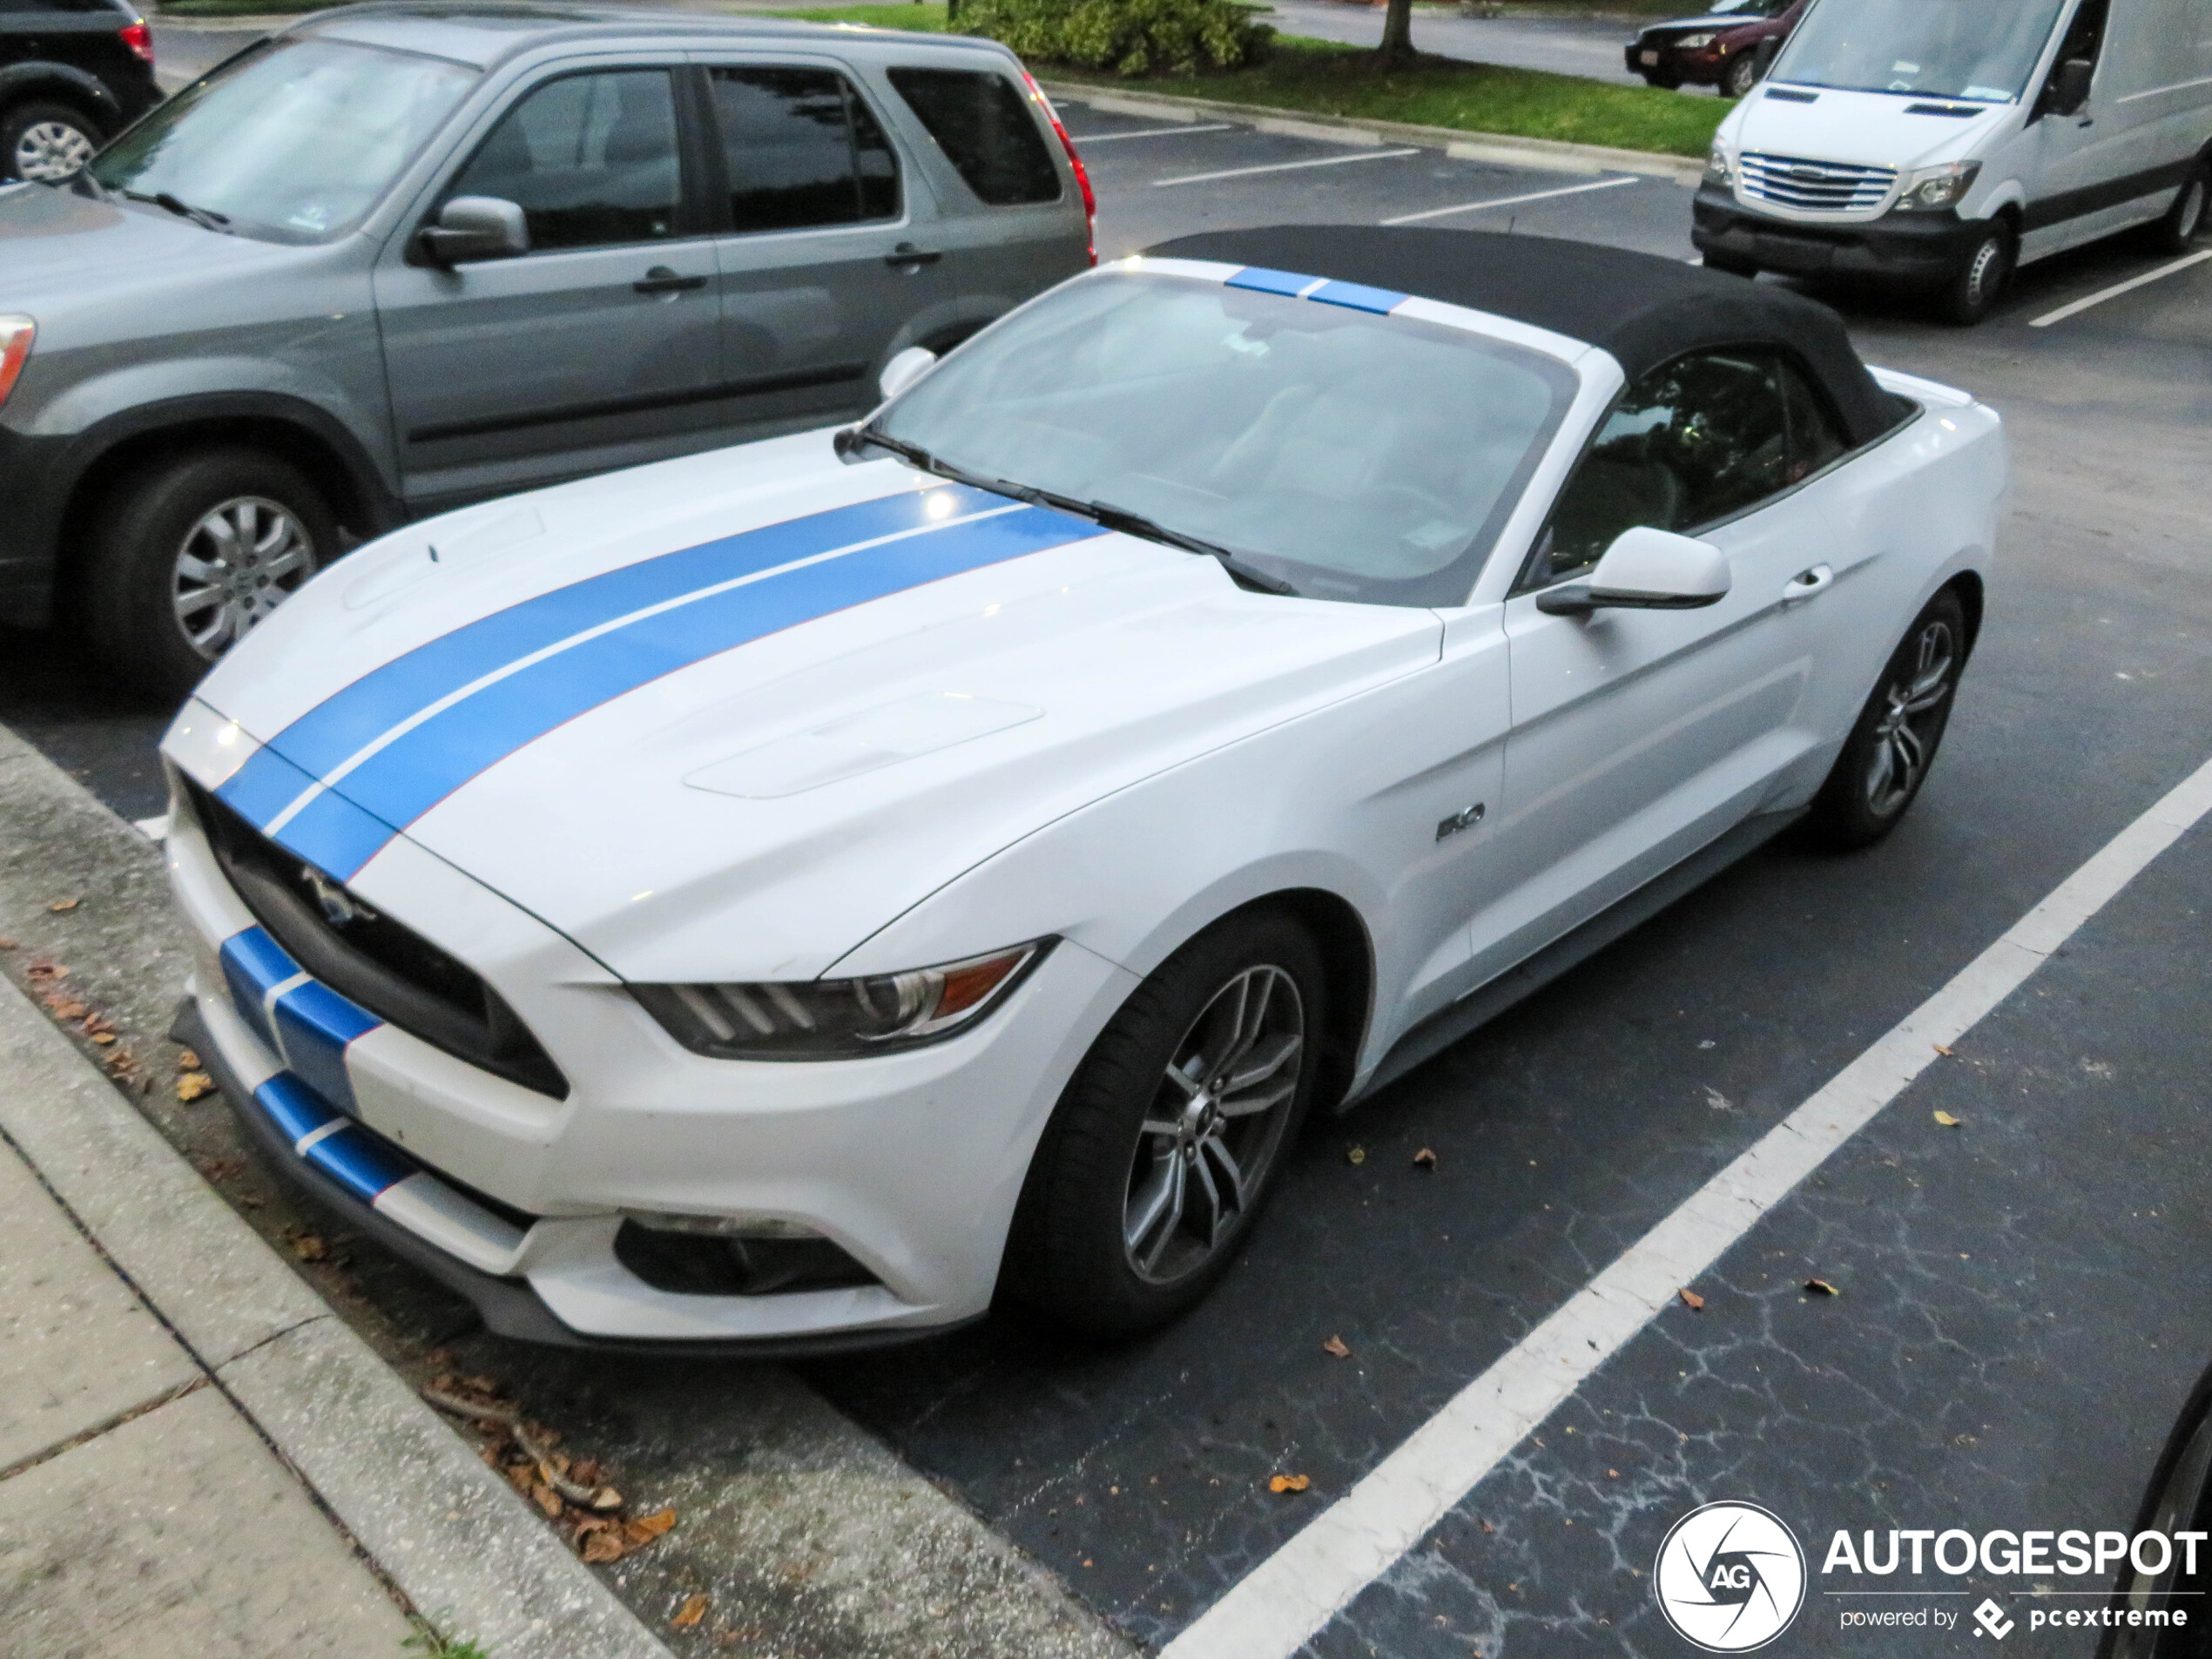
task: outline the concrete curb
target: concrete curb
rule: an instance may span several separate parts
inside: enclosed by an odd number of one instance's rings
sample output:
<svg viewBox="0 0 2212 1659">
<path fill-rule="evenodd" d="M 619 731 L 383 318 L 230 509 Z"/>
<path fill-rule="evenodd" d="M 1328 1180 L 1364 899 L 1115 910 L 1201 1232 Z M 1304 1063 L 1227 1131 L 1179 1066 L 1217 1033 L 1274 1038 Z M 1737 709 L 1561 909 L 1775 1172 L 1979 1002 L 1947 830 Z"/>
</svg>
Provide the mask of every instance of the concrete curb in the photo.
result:
<svg viewBox="0 0 2212 1659">
<path fill-rule="evenodd" d="M 1136 93 L 1078 83 L 1041 81 L 1048 96 L 1115 113 L 1176 121 L 1193 121 L 1203 116 L 1229 118 L 1256 130 L 1333 143 L 1412 145 L 1444 151 L 1450 157 L 1521 167 L 1583 174 L 1624 172 L 1657 177 L 1694 187 L 1703 174 L 1701 160 L 1637 151 L 1399 123 L 1333 117 L 1231 102 L 1150 93 Z"/>
<path fill-rule="evenodd" d="M 510 1659 L 667 1659 L 667 1650 L 514 1493 L 281 1261 L 24 995 L 10 986 L 0 990 L 0 1125 L 64 1204 L 382 1571 L 424 1613 Z"/>
</svg>

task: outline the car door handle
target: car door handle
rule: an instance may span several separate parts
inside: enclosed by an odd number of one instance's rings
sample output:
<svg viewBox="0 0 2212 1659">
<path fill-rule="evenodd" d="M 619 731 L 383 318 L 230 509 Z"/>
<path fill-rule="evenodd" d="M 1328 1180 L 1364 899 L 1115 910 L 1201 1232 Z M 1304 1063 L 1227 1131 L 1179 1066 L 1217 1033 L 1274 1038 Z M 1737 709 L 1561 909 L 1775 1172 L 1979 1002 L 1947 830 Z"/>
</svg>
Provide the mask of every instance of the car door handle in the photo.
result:
<svg viewBox="0 0 2212 1659">
<path fill-rule="evenodd" d="M 1831 566 L 1824 563 L 1804 570 L 1787 583 L 1781 596 L 1785 604 L 1807 599 L 1822 592 L 1833 584 L 1835 574 Z"/>
<path fill-rule="evenodd" d="M 885 256 L 884 263 L 894 267 L 910 267 L 916 269 L 939 262 L 943 258 L 941 252 L 920 250 L 912 242 L 901 242 L 893 253 Z"/>
<path fill-rule="evenodd" d="M 651 294 L 696 290 L 705 287 L 710 280 L 705 275 L 680 275 L 667 266 L 657 266 L 651 268 L 644 278 L 633 283 L 633 290 L 640 293 Z"/>
</svg>

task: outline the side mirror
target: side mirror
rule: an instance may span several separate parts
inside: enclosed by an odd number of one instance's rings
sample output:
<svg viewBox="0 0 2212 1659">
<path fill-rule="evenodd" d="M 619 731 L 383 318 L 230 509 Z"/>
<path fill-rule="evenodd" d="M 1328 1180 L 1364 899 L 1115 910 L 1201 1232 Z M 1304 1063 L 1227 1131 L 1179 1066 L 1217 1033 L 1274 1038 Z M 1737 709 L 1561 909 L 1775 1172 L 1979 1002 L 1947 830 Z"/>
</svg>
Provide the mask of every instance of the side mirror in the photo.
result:
<svg viewBox="0 0 2212 1659">
<path fill-rule="evenodd" d="M 1583 616 L 1602 608 L 1676 610 L 1707 607 L 1724 597 L 1730 589 L 1730 572 L 1723 554 L 1709 543 L 1647 526 L 1625 529 L 1602 556 L 1588 581 L 1549 590 L 1536 596 L 1538 609 L 1547 614 Z"/>
<path fill-rule="evenodd" d="M 2060 116 L 2070 116 L 2079 111 L 2088 102 L 2095 64 L 2089 59 L 2068 59 L 2060 64 L 2051 80 L 2046 106 L 2050 112 Z"/>
<path fill-rule="evenodd" d="M 444 205 L 435 223 L 420 231 L 417 243 L 426 262 L 447 270 L 462 264 L 516 256 L 529 252 L 529 237 L 523 210 L 514 202 L 491 197 L 456 197 Z"/>
<path fill-rule="evenodd" d="M 881 398 L 887 401 L 910 385 L 939 361 L 936 354 L 922 347 L 909 347 L 894 354 L 885 366 L 879 378 L 879 388 Z"/>
</svg>

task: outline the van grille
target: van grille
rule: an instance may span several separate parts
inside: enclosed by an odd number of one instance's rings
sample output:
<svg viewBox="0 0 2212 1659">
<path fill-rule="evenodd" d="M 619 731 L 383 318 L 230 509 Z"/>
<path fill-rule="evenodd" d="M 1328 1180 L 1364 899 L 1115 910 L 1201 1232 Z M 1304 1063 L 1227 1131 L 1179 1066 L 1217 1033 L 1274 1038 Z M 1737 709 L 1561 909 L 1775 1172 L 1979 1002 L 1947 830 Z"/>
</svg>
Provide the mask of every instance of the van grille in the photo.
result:
<svg viewBox="0 0 2212 1659">
<path fill-rule="evenodd" d="M 310 975 L 397 1028 L 480 1069 L 556 1099 L 566 1098 L 570 1085 L 549 1054 L 495 989 L 465 965 L 424 938 L 364 905 L 343 929 L 328 920 L 316 900 L 316 885 L 331 886 L 293 854 L 252 827 L 243 818 L 189 779 L 181 779 L 194 814 L 230 884 L 258 921 Z"/>
<path fill-rule="evenodd" d="M 1872 213 L 1885 201 L 1897 179 L 1894 169 L 1750 152 L 1741 157 L 1742 192 L 1745 198 L 1800 211 L 1843 213 Z"/>
</svg>

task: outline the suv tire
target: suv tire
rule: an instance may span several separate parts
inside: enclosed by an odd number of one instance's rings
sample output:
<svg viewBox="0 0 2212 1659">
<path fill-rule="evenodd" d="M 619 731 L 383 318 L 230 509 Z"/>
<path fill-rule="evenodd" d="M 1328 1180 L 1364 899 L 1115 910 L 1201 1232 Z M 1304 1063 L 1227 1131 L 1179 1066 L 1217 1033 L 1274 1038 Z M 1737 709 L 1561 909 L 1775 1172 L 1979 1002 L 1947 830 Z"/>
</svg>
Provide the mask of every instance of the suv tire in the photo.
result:
<svg viewBox="0 0 2212 1659">
<path fill-rule="evenodd" d="M 1229 1268 L 1273 1186 L 1318 1086 L 1326 983 L 1320 952 L 1307 930 L 1282 912 L 1251 909 L 1225 918 L 1185 945 L 1136 988 L 1103 1031 L 1065 1089 L 1031 1165 L 1008 1248 L 1007 1278 L 1011 1293 L 1064 1325 L 1096 1337 L 1125 1337 L 1166 1323 L 1199 1301 Z"/>
<path fill-rule="evenodd" d="M 1947 726 L 1966 651 L 1965 609 L 1957 593 L 1947 588 L 1935 596 L 1917 617 L 1885 666 L 1823 786 L 1810 806 L 1806 827 L 1814 840 L 1838 851 L 1861 848 L 1883 839 L 1900 822 L 1926 779 Z"/>
<path fill-rule="evenodd" d="M 105 139 L 102 129 L 75 107 L 50 100 L 33 99 L 0 112 L 0 181 L 63 179 L 84 165 Z"/>
<path fill-rule="evenodd" d="M 165 703 L 179 703 L 230 645 L 337 554 L 337 526 L 327 501 L 301 471 L 287 461 L 255 449 L 229 448 L 198 452 L 156 462 L 126 481 L 93 520 L 76 595 L 78 627 L 95 655 L 118 678 Z"/>
<path fill-rule="evenodd" d="M 1739 100 L 1748 96 L 1757 86 L 1762 77 L 1758 54 L 1755 50 L 1744 51 L 1731 61 L 1723 73 L 1719 91 L 1724 97 Z"/>
</svg>

